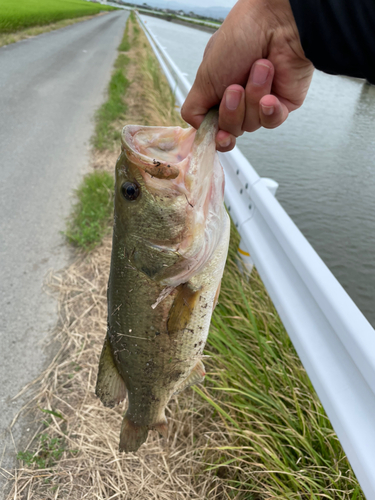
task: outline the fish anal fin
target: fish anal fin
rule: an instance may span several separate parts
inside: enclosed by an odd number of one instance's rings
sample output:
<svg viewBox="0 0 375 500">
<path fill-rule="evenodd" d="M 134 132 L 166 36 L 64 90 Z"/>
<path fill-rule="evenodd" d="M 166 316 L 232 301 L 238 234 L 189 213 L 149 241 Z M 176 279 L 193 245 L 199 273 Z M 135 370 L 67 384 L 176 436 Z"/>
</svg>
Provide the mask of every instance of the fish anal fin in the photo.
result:
<svg viewBox="0 0 375 500">
<path fill-rule="evenodd" d="M 127 391 L 125 383 L 118 371 L 116 367 L 110 345 L 108 340 L 106 337 L 103 347 L 99 362 L 99 368 L 95 393 L 100 399 L 104 406 L 113 407 L 118 404 L 126 398 Z"/>
<path fill-rule="evenodd" d="M 194 367 L 186 379 L 184 379 L 180 385 L 177 388 L 175 392 L 176 393 L 182 392 L 185 389 L 193 385 L 195 385 L 203 382 L 206 374 L 205 369 L 203 362 L 199 360 Z"/>
<path fill-rule="evenodd" d="M 147 425 L 138 425 L 134 423 L 125 415 L 122 424 L 121 430 L 119 447 L 119 451 L 130 452 L 136 452 L 139 448 L 147 439 L 149 428 Z"/>
<path fill-rule="evenodd" d="M 199 298 L 200 290 L 192 290 L 187 282 L 177 287 L 178 292 L 174 299 L 174 301 L 172 305 L 167 323 L 167 329 L 169 334 L 176 333 L 185 329 L 188 324 L 193 311 Z"/>
</svg>

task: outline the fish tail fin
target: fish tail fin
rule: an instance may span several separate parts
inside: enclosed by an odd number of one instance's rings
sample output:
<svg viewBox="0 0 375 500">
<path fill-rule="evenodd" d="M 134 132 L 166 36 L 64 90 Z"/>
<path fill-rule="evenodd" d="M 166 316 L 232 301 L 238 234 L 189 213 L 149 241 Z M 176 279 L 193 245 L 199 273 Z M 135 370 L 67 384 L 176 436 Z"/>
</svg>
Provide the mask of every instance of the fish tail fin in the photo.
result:
<svg viewBox="0 0 375 500">
<path fill-rule="evenodd" d="M 122 424 L 120 438 L 119 451 L 130 452 L 136 452 L 142 444 L 146 441 L 148 434 L 149 426 L 145 425 L 140 425 L 134 424 L 125 414 Z"/>
<path fill-rule="evenodd" d="M 126 398 L 127 391 L 125 383 L 118 371 L 114 361 L 110 345 L 108 340 L 106 337 L 103 347 L 99 363 L 99 369 L 95 392 L 105 406 L 109 407 L 113 407 L 118 404 Z"/>
<path fill-rule="evenodd" d="M 163 411 L 162 415 L 158 418 L 156 423 L 149 425 L 138 425 L 132 422 L 126 414 L 123 420 L 121 429 L 119 449 L 120 451 L 131 452 L 137 451 L 142 444 L 146 441 L 149 430 L 156 430 L 166 439 L 168 436 L 168 422 Z"/>
</svg>

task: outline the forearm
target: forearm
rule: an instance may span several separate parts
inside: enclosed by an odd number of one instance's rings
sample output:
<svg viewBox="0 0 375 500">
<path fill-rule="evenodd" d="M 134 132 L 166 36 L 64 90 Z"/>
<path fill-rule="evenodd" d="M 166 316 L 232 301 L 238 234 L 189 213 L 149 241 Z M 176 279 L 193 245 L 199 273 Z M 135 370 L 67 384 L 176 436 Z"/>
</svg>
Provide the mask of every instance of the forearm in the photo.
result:
<svg viewBox="0 0 375 500">
<path fill-rule="evenodd" d="M 306 56 L 314 65 L 318 69 L 331 74 L 339 74 L 361 78 L 365 78 L 375 84 L 375 0 L 290 0 L 291 6 L 298 29 L 302 45 Z"/>
</svg>

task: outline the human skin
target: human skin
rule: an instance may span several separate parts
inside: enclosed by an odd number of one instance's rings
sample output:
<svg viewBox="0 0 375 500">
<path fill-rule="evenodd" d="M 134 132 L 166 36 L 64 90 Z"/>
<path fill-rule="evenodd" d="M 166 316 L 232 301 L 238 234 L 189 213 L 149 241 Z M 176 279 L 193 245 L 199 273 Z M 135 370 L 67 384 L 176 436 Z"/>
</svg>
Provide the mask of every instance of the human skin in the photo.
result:
<svg viewBox="0 0 375 500">
<path fill-rule="evenodd" d="M 295 20 L 288 0 L 239 0 L 233 8 L 218 31 L 213 35 L 208 43 L 194 83 L 181 110 L 183 119 L 197 129 L 208 111 L 214 105 L 219 105 L 219 131 L 216 137 L 217 150 L 224 152 L 229 151 L 235 146 L 236 138 L 245 132 L 253 132 L 262 126 L 270 129 L 278 127 L 285 121 L 289 113 L 302 105 L 310 84 L 314 68 L 311 62 L 305 57 Z"/>
</svg>

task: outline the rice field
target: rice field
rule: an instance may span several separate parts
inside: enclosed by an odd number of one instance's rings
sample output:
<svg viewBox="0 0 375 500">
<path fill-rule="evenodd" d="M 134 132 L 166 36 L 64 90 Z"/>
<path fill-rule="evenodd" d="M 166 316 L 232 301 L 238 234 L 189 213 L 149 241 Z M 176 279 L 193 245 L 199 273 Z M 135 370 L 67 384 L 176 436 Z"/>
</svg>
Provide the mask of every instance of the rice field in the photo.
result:
<svg viewBox="0 0 375 500">
<path fill-rule="evenodd" d="M 46 25 L 67 19 L 77 18 L 97 14 L 102 11 L 115 10 L 112 7 L 82 0 L 1 0 L 0 5 L 0 33 L 10 33 L 36 26 L 41 26 Z"/>
</svg>

